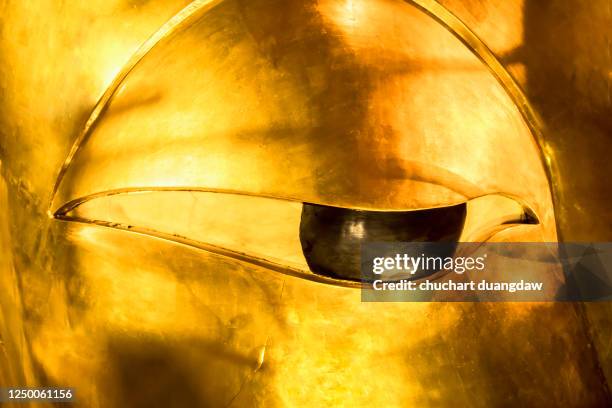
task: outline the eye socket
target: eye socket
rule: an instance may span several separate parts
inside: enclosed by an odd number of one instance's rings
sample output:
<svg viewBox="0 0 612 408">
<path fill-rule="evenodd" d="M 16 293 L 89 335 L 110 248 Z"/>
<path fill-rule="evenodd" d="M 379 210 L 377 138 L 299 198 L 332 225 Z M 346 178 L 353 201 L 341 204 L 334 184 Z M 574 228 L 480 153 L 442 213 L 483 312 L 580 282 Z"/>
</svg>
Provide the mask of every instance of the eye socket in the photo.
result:
<svg viewBox="0 0 612 408">
<path fill-rule="evenodd" d="M 366 211 L 325 206 L 305 203 L 303 207 L 300 226 L 300 239 L 304 255 L 311 270 L 315 273 L 335 278 L 357 281 L 361 281 L 361 245 L 368 242 L 458 242 L 466 219 L 467 207 L 466 203 L 446 207 L 421 210 L 396 212 Z M 451 246 L 446 246 L 449 253 L 439 254 L 444 257 L 451 256 L 455 248 Z"/>
<path fill-rule="evenodd" d="M 466 203 L 433 209 L 402 211 L 367 211 L 238 194 L 234 193 L 160 189 L 156 191 L 105 192 L 67 205 L 55 215 L 58 219 L 99 225 L 153 236 L 184 244 L 291 275 L 322 282 L 350 286 L 361 280 L 360 263 L 361 244 L 365 242 L 436 242 L 483 241 L 492 235 L 515 224 L 538 223 L 532 214 L 514 199 L 498 195 L 487 196 L 471 200 Z M 438 255 L 451 256 L 455 245 L 445 246 L 450 253 Z M 417 273 L 415 279 L 424 277 Z"/>
</svg>

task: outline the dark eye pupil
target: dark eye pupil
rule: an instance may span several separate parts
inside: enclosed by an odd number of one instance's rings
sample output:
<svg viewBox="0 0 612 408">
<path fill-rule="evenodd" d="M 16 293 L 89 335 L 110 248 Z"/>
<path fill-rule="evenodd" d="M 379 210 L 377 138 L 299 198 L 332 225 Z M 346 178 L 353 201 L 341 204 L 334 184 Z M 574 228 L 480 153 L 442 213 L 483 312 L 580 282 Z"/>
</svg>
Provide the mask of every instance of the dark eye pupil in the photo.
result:
<svg viewBox="0 0 612 408">
<path fill-rule="evenodd" d="M 461 234 L 466 216 L 466 204 L 431 209 L 399 212 L 366 211 L 303 203 L 300 227 L 300 239 L 303 253 L 310 268 L 314 273 L 340 279 L 361 281 L 360 261 L 361 244 L 368 242 L 457 242 Z"/>
</svg>

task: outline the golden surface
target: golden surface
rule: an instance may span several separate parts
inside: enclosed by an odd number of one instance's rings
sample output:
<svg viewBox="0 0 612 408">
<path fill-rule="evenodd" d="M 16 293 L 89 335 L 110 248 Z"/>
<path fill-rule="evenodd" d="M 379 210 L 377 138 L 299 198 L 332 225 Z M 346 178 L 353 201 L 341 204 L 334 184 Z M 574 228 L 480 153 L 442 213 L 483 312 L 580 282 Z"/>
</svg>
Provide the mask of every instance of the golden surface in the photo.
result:
<svg viewBox="0 0 612 408">
<path fill-rule="evenodd" d="M 0 133 L 1 186 L 0 210 L 0 385 L 51 385 L 76 387 L 80 406 L 504 406 L 598 406 L 606 401 L 608 390 L 580 308 L 571 304 L 529 304 L 361 303 L 358 289 L 293 277 L 254 258 L 305 270 L 298 240 L 300 202 L 392 211 L 435 207 L 469 201 L 466 241 L 497 231 L 495 223 L 529 209 L 541 224 L 513 226 L 496 234 L 496 240 L 557 240 L 557 224 L 567 232 L 567 213 L 555 214 L 543 157 L 558 157 L 539 149 L 524 110 L 491 69 L 437 20 L 409 2 L 391 0 L 349 1 L 200 1 L 194 2 L 98 1 L 61 3 L 41 0 L 35 4 L 2 1 Z M 500 55 L 516 48 L 524 38 L 521 2 L 504 2 L 507 13 L 478 20 L 481 4 L 446 1 L 447 5 Z M 141 234 L 89 223 L 94 220 L 151 229 L 160 234 Z M 61 217 L 80 216 L 83 223 L 65 222 L 47 216 L 55 183 L 51 212 Z M 257 255 L 238 259 L 205 244 Z M 555 198 L 568 184 L 554 172 Z M 520 81 L 521 67 L 509 67 Z"/>
<path fill-rule="evenodd" d="M 68 168 L 52 209 L 71 200 L 106 191 L 152 187 L 184 187 L 222 189 L 341 206 L 377 209 L 413 209 L 447 205 L 485 194 L 502 192 L 522 198 L 544 212 L 549 199 L 537 148 L 516 107 L 486 67 L 448 31 L 424 13 L 402 2 L 328 2 L 299 6 L 283 2 L 266 7 L 224 2 L 207 11 L 200 19 L 158 44 L 131 70 Z"/>
</svg>

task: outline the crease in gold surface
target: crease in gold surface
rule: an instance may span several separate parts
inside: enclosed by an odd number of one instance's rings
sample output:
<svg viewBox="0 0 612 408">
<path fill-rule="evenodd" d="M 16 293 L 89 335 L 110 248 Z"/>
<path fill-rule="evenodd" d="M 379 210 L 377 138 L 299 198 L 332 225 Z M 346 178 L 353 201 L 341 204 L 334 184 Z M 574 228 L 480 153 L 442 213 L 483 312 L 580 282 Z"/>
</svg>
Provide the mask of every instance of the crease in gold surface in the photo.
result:
<svg viewBox="0 0 612 408">
<path fill-rule="evenodd" d="M 59 172 L 55 182 L 50 196 L 48 213 L 51 217 L 51 209 L 53 201 L 61 182 L 73 159 L 92 131 L 95 127 L 99 119 L 127 76 L 149 52 L 153 48 L 162 41 L 170 36 L 182 27 L 186 25 L 201 13 L 204 13 L 225 0 L 195 0 L 185 7 L 163 25 L 142 44 L 121 69 L 104 92 L 94 107 L 85 125 L 74 142 Z"/>
</svg>

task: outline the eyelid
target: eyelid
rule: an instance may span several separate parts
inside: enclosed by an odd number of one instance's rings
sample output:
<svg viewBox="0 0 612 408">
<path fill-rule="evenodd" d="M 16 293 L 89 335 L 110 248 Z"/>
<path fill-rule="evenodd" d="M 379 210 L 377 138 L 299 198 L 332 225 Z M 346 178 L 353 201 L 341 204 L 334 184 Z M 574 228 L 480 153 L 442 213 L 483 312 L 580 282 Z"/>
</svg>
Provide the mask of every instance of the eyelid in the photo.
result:
<svg viewBox="0 0 612 408">
<path fill-rule="evenodd" d="M 274 194 L 261 193 L 230 189 L 210 187 L 158 186 L 151 186 L 149 187 L 128 187 L 102 191 L 86 195 L 71 199 L 60 205 L 54 210 L 50 209 L 48 212 L 49 218 L 56 218 L 64 215 L 72 211 L 78 207 L 86 203 L 96 199 L 120 195 L 127 195 L 162 192 L 181 192 L 204 193 L 213 193 L 255 197 L 301 203 L 305 201 L 294 197 Z M 320 201 L 307 201 L 312 204 L 324 205 L 332 207 L 366 211 L 403 212 L 445 207 L 465 203 L 469 199 L 462 195 L 458 195 L 456 200 L 441 203 L 434 206 L 418 207 L 407 205 L 403 207 L 392 208 L 371 206 L 353 205 L 332 202 Z M 433 183 L 423 181 L 423 183 L 437 186 L 447 189 L 443 184 Z"/>
<path fill-rule="evenodd" d="M 302 208 L 302 203 L 223 192 L 173 191 L 163 189 L 155 191 L 110 192 L 67 204 L 54 215 L 59 220 L 96 225 L 155 237 L 200 249 L 288 275 L 317 282 L 339 286 L 356 288 L 361 286 L 361 282 L 317 274 L 313 272 L 304 259 L 298 235 Z M 511 198 L 496 195 L 471 201 L 473 220 L 479 220 L 479 211 L 487 206 L 498 209 L 501 203 L 506 203 L 506 208 L 513 210 L 506 213 L 519 215 L 496 219 L 497 225 L 512 221 L 520 222 L 519 209 L 524 209 L 517 201 Z M 249 208 L 265 207 L 271 215 L 266 221 L 275 220 L 281 228 L 287 229 L 260 239 L 254 231 L 262 231 L 260 223 L 266 223 L 265 216 L 258 215 L 256 209 L 250 223 L 247 218 L 231 215 L 243 213 L 235 208 L 236 202 Z M 194 213 L 193 207 L 200 211 L 212 213 L 215 220 L 224 216 L 230 221 L 228 230 L 231 235 L 237 225 L 241 226 L 243 241 L 222 241 L 227 225 L 220 224 L 217 229 L 203 221 L 202 214 Z M 252 246 L 253 242 L 244 242 L 244 236 L 249 236 L 248 227 L 259 242 L 272 247 Z M 279 252 L 275 244 L 284 243 L 288 240 L 295 239 L 293 248 Z M 214 197 L 218 205 L 207 206 L 205 202 L 196 200 L 198 196 Z M 215 208 L 223 208 L 227 213 L 219 215 L 215 212 Z M 474 228 L 491 225 L 491 219 Z M 292 254 L 299 254 L 300 259 L 292 258 Z M 203 229 L 190 229 L 195 224 Z M 188 211 L 190 199 L 192 209 Z"/>
</svg>

